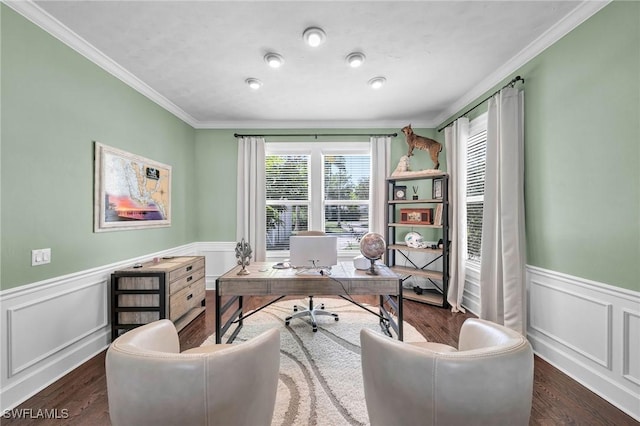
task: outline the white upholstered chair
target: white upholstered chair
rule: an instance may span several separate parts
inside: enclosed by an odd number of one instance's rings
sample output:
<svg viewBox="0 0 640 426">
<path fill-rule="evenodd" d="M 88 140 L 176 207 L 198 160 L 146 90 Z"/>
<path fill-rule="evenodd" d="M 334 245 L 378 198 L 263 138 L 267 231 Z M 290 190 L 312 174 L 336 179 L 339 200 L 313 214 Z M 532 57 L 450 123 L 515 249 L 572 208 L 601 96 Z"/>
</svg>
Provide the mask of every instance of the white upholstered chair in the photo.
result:
<svg viewBox="0 0 640 426">
<path fill-rule="evenodd" d="M 479 319 L 467 319 L 463 324 L 460 332 L 458 349 L 447 345 L 429 342 L 417 343 L 404 343 L 365 329 L 361 330 L 361 344 L 362 364 L 366 403 L 371 426 L 404 425 L 528 425 L 531 410 L 533 386 L 533 352 L 530 344 L 522 335 L 501 325 Z"/>
<path fill-rule="evenodd" d="M 277 329 L 270 330 L 246 342 L 230 345 L 212 345 L 191 349 L 180 353 L 178 335 L 172 322 L 166 319 L 153 322 L 134 329 L 117 338 L 109 347 L 106 357 L 106 373 L 110 419 L 113 425 L 244 425 L 251 426 L 271 424 L 275 403 L 279 370 L 280 333 Z"/>
</svg>

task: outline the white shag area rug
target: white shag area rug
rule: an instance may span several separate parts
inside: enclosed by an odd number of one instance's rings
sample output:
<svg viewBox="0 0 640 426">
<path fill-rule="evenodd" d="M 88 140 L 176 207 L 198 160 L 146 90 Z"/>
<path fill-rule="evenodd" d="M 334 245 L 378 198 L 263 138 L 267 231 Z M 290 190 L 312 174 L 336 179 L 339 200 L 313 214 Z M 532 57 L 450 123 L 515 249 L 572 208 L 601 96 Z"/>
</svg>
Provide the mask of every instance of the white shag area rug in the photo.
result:
<svg viewBox="0 0 640 426">
<path fill-rule="evenodd" d="M 277 426 L 300 425 L 334 426 L 341 425 L 369 425 L 364 394 L 360 353 L 360 330 L 365 327 L 382 333 L 378 317 L 342 299 L 314 298 L 314 306 L 325 303 L 325 309 L 339 314 L 339 322 L 328 316 L 317 316 L 318 331 L 313 333 L 309 317 L 292 320 L 289 326 L 285 326 L 284 318 L 292 314 L 293 304 L 308 306 L 308 298 L 275 303 L 246 319 L 242 328 L 234 343 L 245 341 L 273 327 L 278 327 L 281 332 L 280 376 L 272 425 Z M 404 342 L 417 342 L 427 340 L 413 327 L 404 321 Z M 215 335 L 211 335 L 202 345 L 215 344 Z M 369 306 L 375 312 L 379 312 L 377 307 Z"/>
</svg>

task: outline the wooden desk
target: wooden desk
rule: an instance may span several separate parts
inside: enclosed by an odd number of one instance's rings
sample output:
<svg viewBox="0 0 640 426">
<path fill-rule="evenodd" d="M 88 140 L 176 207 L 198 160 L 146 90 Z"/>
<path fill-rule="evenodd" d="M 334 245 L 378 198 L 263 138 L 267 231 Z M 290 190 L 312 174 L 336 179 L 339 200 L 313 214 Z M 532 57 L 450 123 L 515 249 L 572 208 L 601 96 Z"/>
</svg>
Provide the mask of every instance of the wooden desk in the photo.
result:
<svg viewBox="0 0 640 426">
<path fill-rule="evenodd" d="M 243 296 L 267 296 L 272 295 L 280 297 L 253 312 L 256 312 L 287 295 L 337 295 L 359 306 L 364 307 L 346 296 L 357 295 L 379 295 L 379 316 L 381 325 L 387 323 L 396 331 L 399 340 L 403 340 L 402 282 L 401 277 L 383 265 L 378 266 L 379 275 L 369 275 L 364 271 L 356 270 L 351 262 L 341 263 L 333 267 L 330 275 L 323 275 L 315 271 L 301 272 L 295 269 L 273 269 L 274 262 L 256 262 L 248 266 L 249 275 L 237 275 L 241 267 L 237 266 L 218 278 L 216 282 L 216 343 L 221 343 L 221 338 L 234 323 L 238 324 L 227 342 L 233 341 L 243 325 L 243 319 L 252 314 L 243 315 Z M 237 308 L 223 325 L 222 317 L 237 301 Z M 398 318 L 396 322 L 384 306 L 385 302 L 395 309 Z M 232 296 L 222 305 L 222 297 Z M 397 296 L 396 300 L 392 299 L 391 295 Z"/>
</svg>

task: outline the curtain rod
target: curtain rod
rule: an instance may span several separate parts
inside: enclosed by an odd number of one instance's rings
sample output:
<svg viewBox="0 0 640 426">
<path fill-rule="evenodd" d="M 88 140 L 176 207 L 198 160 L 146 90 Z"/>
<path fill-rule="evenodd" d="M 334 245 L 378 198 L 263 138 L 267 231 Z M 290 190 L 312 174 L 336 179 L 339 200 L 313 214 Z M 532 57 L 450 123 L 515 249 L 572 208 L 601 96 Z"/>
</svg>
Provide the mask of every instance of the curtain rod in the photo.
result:
<svg viewBox="0 0 640 426">
<path fill-rule="evenodd" d="M 356 133 L 350 134 L 325 133 L 303 134 L 244 134 L 234 133 L 234 137 L 306 137 L 313 136 L 316 140 L 319 136 L 323 137 L 330 136 L 340 137 L 353 136 L 366 136 L 370 137 L 383 136 L 396 137 L 398 133 L 382 134 L 360 134 Z"/>
<path fill-rule="evenodd" d="M 462 114 L 461 114 L 456 118 L 451 121 L 447 124 L 436 130 L 440 132 L 444 129 L 449 126 L 459 118 L 466 115 L 475 109 L 494 96 L 502 90 L 508 87 L 514 87 L 518 81 L 526 82 L 521 76 L 516 76 L 507 84 L 500 89 L 496 91 L 486 98 Z"/>
</svg>

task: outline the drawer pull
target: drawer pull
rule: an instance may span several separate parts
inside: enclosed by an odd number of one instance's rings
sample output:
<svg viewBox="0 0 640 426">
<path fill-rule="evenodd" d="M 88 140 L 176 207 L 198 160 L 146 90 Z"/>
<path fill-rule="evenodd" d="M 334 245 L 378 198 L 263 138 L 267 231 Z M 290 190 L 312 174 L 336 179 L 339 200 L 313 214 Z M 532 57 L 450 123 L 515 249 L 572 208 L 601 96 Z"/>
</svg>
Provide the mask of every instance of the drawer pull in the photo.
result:
<svg viewBox="0 0 640 426">
<path fill-rule="evenodd" d="M 187 267 L 186 270 L 187 271 L 191 271 L 193 267 L 192 265 L 191 265 Z"/>
<path fill-rule="evenodd" d="M 186 299 L 189 300 L 194 296 L 191 294 L 189 294 Z"/>
<path fill-rule="evenodd" d="M 192 281 L 193 277 L 191 276 L 189 276 L 186 281 L 188 282 Z"/>
</svg>

